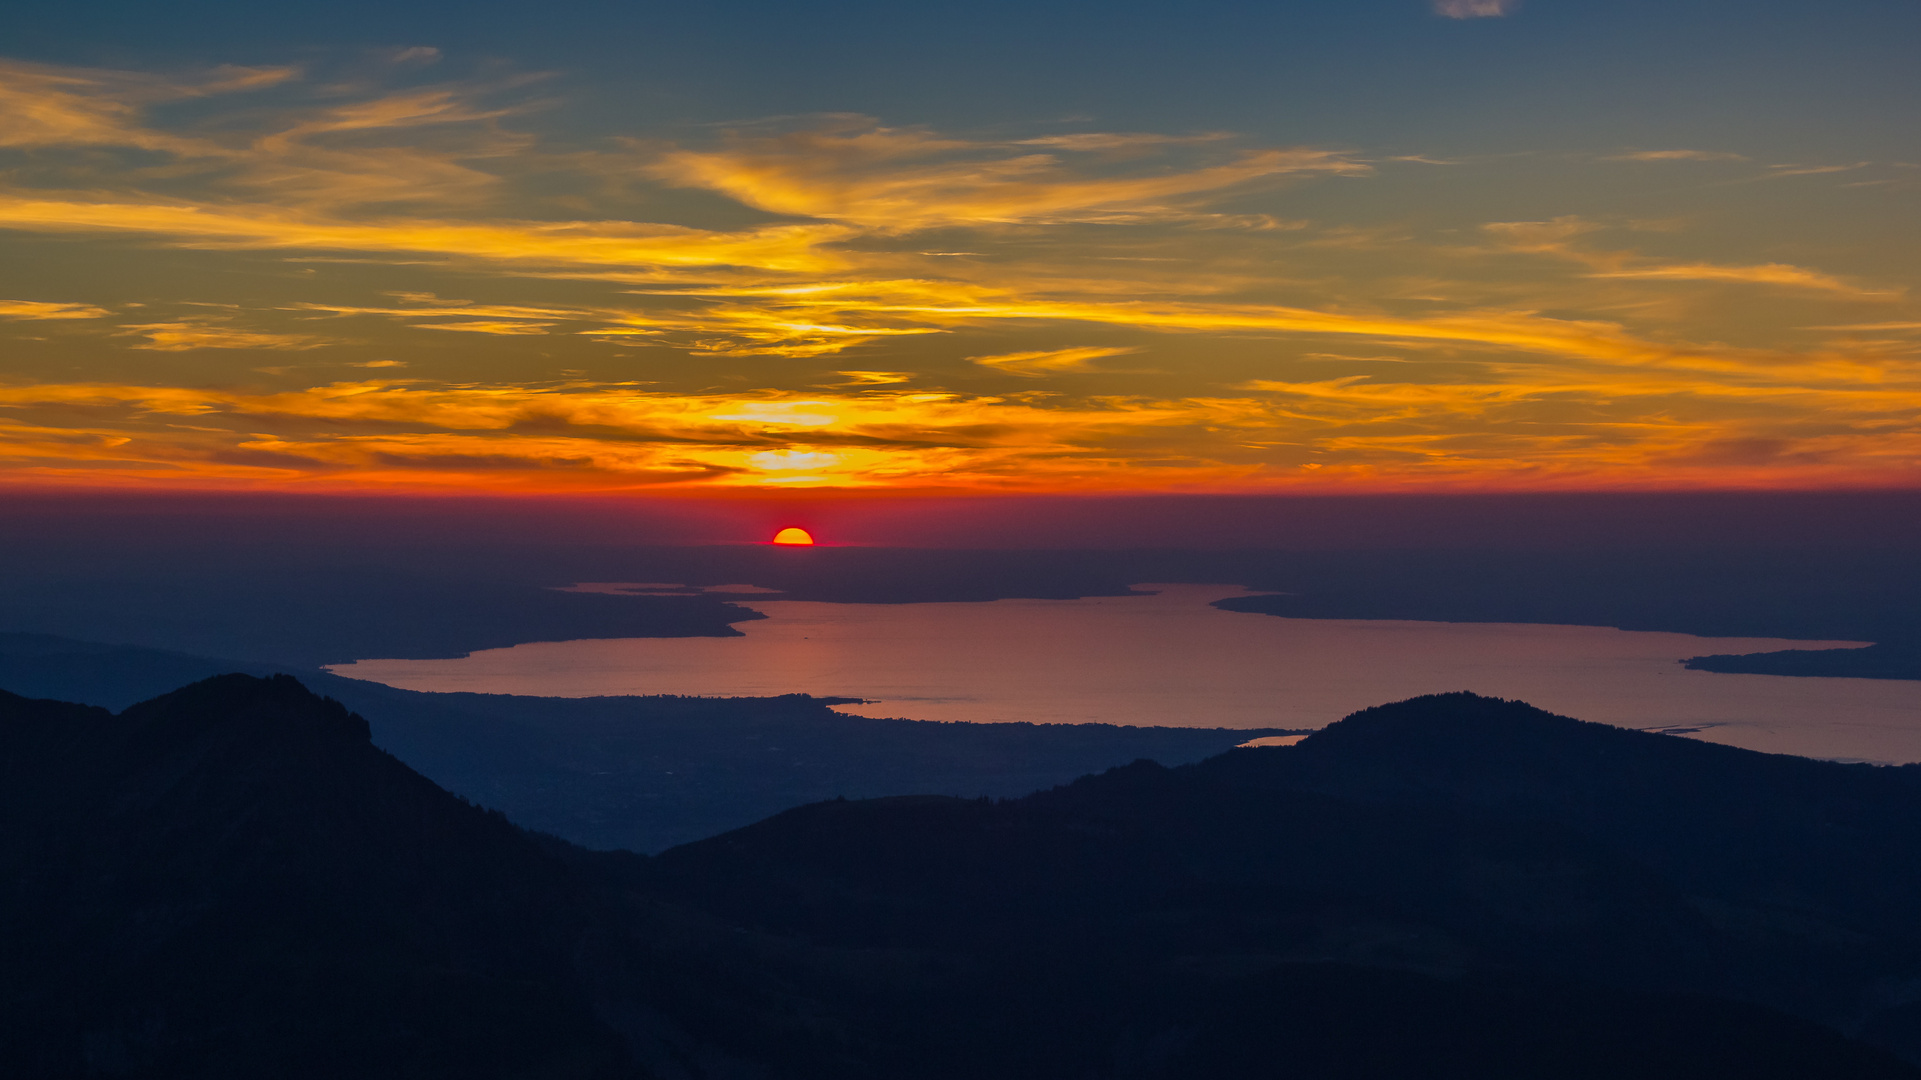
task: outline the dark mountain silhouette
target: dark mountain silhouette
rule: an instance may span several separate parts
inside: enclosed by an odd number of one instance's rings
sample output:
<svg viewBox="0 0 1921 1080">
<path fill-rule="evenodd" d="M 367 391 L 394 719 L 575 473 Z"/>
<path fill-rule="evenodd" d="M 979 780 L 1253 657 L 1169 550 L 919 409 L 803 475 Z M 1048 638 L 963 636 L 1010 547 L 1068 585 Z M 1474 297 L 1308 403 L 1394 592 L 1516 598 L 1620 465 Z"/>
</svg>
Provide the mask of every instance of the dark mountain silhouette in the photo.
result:
<svg viewBox="0 0 1921 1080">
<path fill-rule="evenodd" d="M 836 797 L 868 797 L 914 792 L 1000 797 L 1023 795 L 1144 756 L 1173 764 L 1197 761 L 1259 736 L 1293 733 L 1285 729 L 1148 728 L 1093 724 L 941 723 L 850 716 L 832 710 L 842 699 L 790 695 L 776 698 L 617 697 L 582 699 L 416 692 L 302 669 L 291 674 L 371 719 L 375 743 L 450 791 L 503 811 L 517 823 L 591 847 L 654 851 L 742 826 L 793 806 Z M 275 674 L 274 666 L 28 634 L 0 634 L 0 691 L 120 709 L 193 681 L 224 673 Z"/>
<path fill-rule="evenodd" d="M 222 674 L 239 673 L 265 676 L 277 673 L 274 665 L 197 656 L 173 651 L 78 640 L 45 634 L 0 632 L 0 689 L 25 697 L 84 703 L 118 711 L 191 683 Z"/>
<path fill-rule="evenodd" d="M 235 675 L 210 680 L 113 715 L 97 709 L 0 696 L 5 916 L 5 1007 L 0 1016 L 0 1053 L 14 1076 L 358 1076 L 627 1075 L 619 1040 L 591 1021 L 569 968 L 568 949 L 584 918 L 561 863 L 503 818 L 450 796 L 368 743 L 366 723 L 286 677 L 264 680 Z"/>
<path fill-rule="evenodd" d="M 1559 718 L 1522 704 L 1453 693 L 1362 711 L 1288 748 L 1241 750 L 1172 771 L 1146 761 L 1019 801 L 888 800 L 803 807 L 742 831 L 666 852 L 658 864 L 695 901 L 770 930 L 879 949 L 935 938 L 960 951 L 1016 940 L 1098 956 L 1130 950 L 1234 964 L 1330 962 L 1409 969 L 1436 975 L 1518 971 L 1642 990 L 1717 995 L 1767 1003 L 1921 1057 L 1921 1014 L 1910 994 L 1920 975 L 1921 769 L 1843 765 L 1753 752 Z"/>
<path fill-rule="evenodd" d="M 838 699 L 791 695 L 773 698 L 626 697 L 571 699 L 469 694 L 423 694 L 328 676 L 312 683 L 376 721 L 376 742 L 444 786 L 507 813 L 516 822 L 591 847 L 653 852 L 735 828 L 798 805 L 838 797 L 861 798 L 914 792 L 1003 797 L 1024 795 L 1144 756 L 1176 763 L 1197 762 L 1253 738 L 1290 733 L 1288 729 L 1137 727 L 1096 724 L 961 723 L 868 718 L 833 711 Z"/>
<path fill-rule="evenodd" d="M 1463 694 L 1363 712 L 1294 748 L 1239 751 L 1173 770 L 1143 762 L 1010 802 L 921 797 L 821 803 L 654 858 L 588 851 L 530 834 L 439 789 L 369 743 L 365 722 L 292 681 L 230 674 L 123 712 L 0 695 L 0 1053 L 14 1076 L 623 1077 L 827 1080 L 1131 1078 L 1917 1077 L 1921 1072 L 1841 1033 L 1827 1010 L 1842 998 L 1897 1000 L 1916 967 L 1892 913 L 1907 903 L 1907 867 L 1853 868 L 1865 896 L 1814 886 L 1823 872 L 1904 844 L 1850 833 L 1877 812 L 1916 815 L 1906 771 L 1824 766 L 1578 723 Z M 1677 867 L 1625 800 L 1671 783 L 1698 787 L 1689 845 L 1730 848 L 1718 865 Z M 1854 1018 L 1883 1042 L 1900 1033 L 1886 1008 Z"/>
</svg>

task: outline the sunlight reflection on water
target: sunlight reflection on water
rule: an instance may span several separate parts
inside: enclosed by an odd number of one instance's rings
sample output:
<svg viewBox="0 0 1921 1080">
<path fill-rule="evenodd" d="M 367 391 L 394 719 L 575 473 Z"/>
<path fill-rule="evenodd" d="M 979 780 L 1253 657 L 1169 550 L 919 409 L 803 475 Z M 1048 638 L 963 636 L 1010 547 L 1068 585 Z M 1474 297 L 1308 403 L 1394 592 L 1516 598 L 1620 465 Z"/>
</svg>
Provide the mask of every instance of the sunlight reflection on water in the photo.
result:
<svg viewBox="0 0 1921 1080">
<path fill-rule="evenodd" d="M 339 674 L 411 689 L 578 697 L 631 694 L 755 696 L 798 692 L 863 698 L 872 703 L 841 708 L 859 715 L 937 720 L 1068 722 L 1244 727 L 1318 727 L 1356 709 L 1425 693 L 1460 690 L 1520 699 L 1574 717 L 1637 728 L 1698 728 L 1693 737 L 1776 752 L 1877 761 L 1921 761 L 1921 682 L 1730 675 L 1684 670 L 1676 660 L 1702 654 L 1835 647 L 1855 643 L 1723 638 L 1557 625 L 1289 619 L 1217 610 L 1209 602 L 1246 591 L 1232 586 L 1144 585 L 1154 596 L 887 605 L 839 604 L 744 597 L 738 601 L 770 617 L 737 625 L 745 637 L 590 640 L 519 645 L 454 660 L 368 660 L 332 668 Z"/>
</svg>

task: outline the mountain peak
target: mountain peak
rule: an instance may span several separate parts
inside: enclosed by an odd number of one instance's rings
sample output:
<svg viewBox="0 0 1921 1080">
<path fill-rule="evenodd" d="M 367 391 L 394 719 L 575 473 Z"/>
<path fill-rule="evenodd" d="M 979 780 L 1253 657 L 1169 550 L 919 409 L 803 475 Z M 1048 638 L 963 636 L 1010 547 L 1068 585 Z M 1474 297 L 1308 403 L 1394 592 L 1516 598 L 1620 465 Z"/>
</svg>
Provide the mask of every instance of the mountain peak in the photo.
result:
<svg viewBox="0 0 1921 1080">
<path fill-rule="evenodd" d="M 127 708 L 120 716 L 142 730 L 206 733 L 235 726 L 256 734 L 300 735 L 369 744 L 371 737 L 368 723 L 336 701 L 314 694 L 292 675 L 279 674 L 263 677 L 235 673 L 215 676 Z"/>
<path fill-rule="evenodd" d="M 0 903 L 0 923 L 34 928 L 0 959 L 0 984 L 27 988 L 0 1022 L 0 1047 L 32 1046 L 51 1064 L 34 1074 L 229 1075 L 424 1077 L 554 1075 L 611 1080 L 627 1076 L 612 1034 L 593 1019 L 570 966 L 580 903 L 558 860 L 504 819 L 448 794 L 370 743 L 366 721 L 287 676 L 222 675 L 129 708 L 119 715 L 48 701 L 0 702 L 0 878 L 12 883 Z M 217 1050 L 245 1062 L 218 1068 L 190 1064 Z M 552 1072 L 553 1062 L 576 1063 L 572 1072 Z"/>
<path fill-rule="evenodd" d="M 1461 691 L 1425 695 L 1359 710 L 1307 737 L 1298 745 L 1322 751 L 1367 752 L 1424 753 L 1437 742 L 1451 751 L 1459 751 L 1464 745 L 1491 742 L 1510 746 L 1517 740 L 1534 743 L 1567 739 L 1633 737 L 1623 729 L 1556 714 L 1524 702 Z"/>
</svg>

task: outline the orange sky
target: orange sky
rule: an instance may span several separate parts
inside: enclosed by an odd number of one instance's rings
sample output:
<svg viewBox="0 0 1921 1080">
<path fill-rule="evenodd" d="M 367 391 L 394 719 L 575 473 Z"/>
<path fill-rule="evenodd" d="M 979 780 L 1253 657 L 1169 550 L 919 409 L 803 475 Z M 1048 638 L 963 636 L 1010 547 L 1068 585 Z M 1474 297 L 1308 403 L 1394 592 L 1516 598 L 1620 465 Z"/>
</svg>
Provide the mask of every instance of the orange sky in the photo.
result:
<svg viewBox="0 0 1921 1080">
<path fill-rule="evenodd" d="M 1900 222 L 1921 172 L 1899 162 L 1778 161 L 1717 148 L 1594 148 L 1555 154 L 1390 154 L 1360 146 L 1283 145 L 1229 131 L 1138 132 L 1084 124 L 944 131 L 852 115 L 812 115 L 705 129 L 577 131 L 568 101 L 522 75 L 453 73 L 430 51 L 410 50 L 345 81 L 315 67 L 245 66 L 161 72 L 0 63 L 0 485 L 63 488 L 572 492 L 881 489 L 924 492 L 1397 491 L 1913 486 L 1921 453 L 1921 314 Z"/>
</svg>

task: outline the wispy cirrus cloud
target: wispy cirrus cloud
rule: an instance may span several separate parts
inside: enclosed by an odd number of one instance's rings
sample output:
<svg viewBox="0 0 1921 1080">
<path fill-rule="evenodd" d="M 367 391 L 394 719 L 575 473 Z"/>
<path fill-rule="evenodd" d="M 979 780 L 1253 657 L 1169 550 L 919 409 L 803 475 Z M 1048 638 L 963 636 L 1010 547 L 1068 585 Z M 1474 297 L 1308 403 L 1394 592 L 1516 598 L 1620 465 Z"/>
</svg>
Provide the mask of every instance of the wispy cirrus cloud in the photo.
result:
<svg viewBox="0 0 1921 1080">
<path fill-rule="evenodd" d="M 74 238 L 156 268 L 139 294 L 0 303 L 0 319 L 73 321 L 22 350 L 44 368 L 0 386 L 0 452 L 9 480 L 618 490 L 655 485 L 917 487 L 964 489 L 1485 485 L 1773 483 L 1785 475 L 1896 483 L 1921 445 L 1921 400 L 1903 290 L 1858 277 L 1827 247 L 1821 268 L 1778 261 L 1782 247 L 1696 234 L 1678 211 L 1656 239 L 1576 216 L 1533 222 L 1412 224 L 1403 213 L 1314 221 L 1300 185 L 1374 175 L 1358 151 L 1258 145 L 1223 133 L 951 133 L 834 116 L 587 144 L 531 135 L 532 104 L 489 85 L 312 84 L 291 69 L 238 69 L 167 79 L 75 69 L 0 67 L 0 95 L 18 113 L 0 125 L 0 230 L 41 246 Z M 139 384 L 69 378 L 103 340 L 167 354 Z M 209 350 L 303 350 L 327 345 L 324 370 L 367 368 L 358 382 L 301 385 L 321 364 L 245 368 Z M 1654 149 L 1615 156 L 1646 162 L 1735 160 L 1711 151 Z M 1151 347 L 1155 371 L 1101 361 Z M 217 310 L 193 305 L 208 280 L 227 290 Z M 1481 3 L 1456 17 L 1507 15 L 1514 5 Z M 1491 159 L 1465 160 L 1453 173 L 1507 167 Z M 203 274 L 173 290 L 176 267 Z"/>
<path fill-rule="evenodd" d="M 1079 347 L 968 357 L 969 361 L 975 364 L 1014 374 L 1032 377 L 1061 373 L 1091 370 L 1093 361 L 1138 351 L 1130 347 Z"/>
<path fill-rule="evenodd" d="M 15 320 L 59 320 L 92 319 L 108 317 L 112 313 L 105 309 L 88 304 L 36 301 L 0 300 L 0 319 Z"/>
<path fill-rule="evenodd" d="M 1829 274 L 1788 264 L 1774 263 L 1744 266 L 1673 263 L 1664 265 L 1644 265 L 1596 271 L 1592 276 L 1596 278 L 1735 282 L 1819 290 L 1860 298 L 1896 298 L 1901 290 L 1878 290 L 1864 288 Z"/>
<path fill-rule="evenodd" d="M 711 150 L 674 149 L 664 153 L 648 172 L 669 183 L 719 192 L 750 206 L 775 213 L 855 223 L 870 228 L 901 231 L 947 226 L 1175 219 L 1192 212 L 1197 199 L 1243 185 L 1299 174 L 1360 175 L 1370 167 L 1341 152 L 1313 148 L 1248 150 L 1231 153 L 1224 161 L 1133 171 L 1102 171 L 1108 152 L 1118 149 L 1145 150 L 1194 144 L 1196 140 L 1094 134 L 999 142 L 954 139 L 922 130 L 886 128 L 864 117 L 797 131 L 733 134 L 724 146 Z M 1086 164 L 1062 158 L 1062 153 L 1094 159 Z"/>
<path fill-rule="evenodd" d="M 158 130 L 145 122 L 146 110 L 158 104 L 266 88 L 294 79 L 298 71 L 285 67 L 259 68 L 221 66 L 188 77 L 163 77 L 137 72 L 59 66 L 0 60 L 0 148 L 126 147 L 199 157 L 222 153 L 215 141 Z"/>
<path fill-rule="evenodd" d="M 1520 7 L 1520 0 L 1434 0 L 1433 6 L 1436 13 L 1448 18 L 1465 19 L 1507 16 Z"/>
<path fill-rule="evenodd" d="M 224 325 L 217 321 L 188 319 L 162 322 L 124 325 L 118 333 L 143 339 L 130 347 L 153 351 L 180 352 L 203 349 L 237 349 L 308 350 L 328 344 L 328 340 L 313 335 L 275 333 L 245 330 Z"/>
<path fill-rule="evenodd" d="M 156 199 L 140 201 L 59 200 L 0 193 L 0 228 L 53 233 L 129 233 L 162 237 L 179 247 L 288 249 L 437 255 L 535 267 L 623 268 L 740 266 L 776 271 L 833 271 L 847 268 L 849 261 L 826 246 L 855 235 L 844 227 L 830 224 L 778 226 L 740 232 L 723 232 L 649 223 L 609 222 L 469 221 L 396 217 L 372 221 L 331 218 L 268 205 L 236 206 Z"/>
<path fill-rule="evenodd" d="M 1514 250 L 1562 258 L 1590 267 L 1589 278 L 1614 280 L 1671 281 L 1738 283 L 1812 290 L 1864 300 L 1894 300 L 1905 294 L 1901 288 L 1870 288 L 1815 269 L 1775 262 L 1749 265 L 1729 265 L 1650 258 L 1630 251 L 1599 251 L 1581 246 L 1578 239 L 1603 229 L 1600 224 L 1571 216 L 1548 221 L 1487 223 L 1483 228 Z"/>
<path fill-rule="evenodd" d="M 1682 149 L 1635 151 L 1605 156 L 1602 160 L 1651 162 L 1672 161 L 1744 161 L 1751 160 L 1744 155 L 1728 152 Z"/>
</svg>

